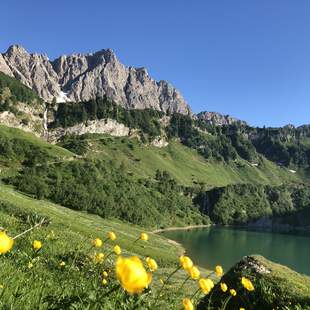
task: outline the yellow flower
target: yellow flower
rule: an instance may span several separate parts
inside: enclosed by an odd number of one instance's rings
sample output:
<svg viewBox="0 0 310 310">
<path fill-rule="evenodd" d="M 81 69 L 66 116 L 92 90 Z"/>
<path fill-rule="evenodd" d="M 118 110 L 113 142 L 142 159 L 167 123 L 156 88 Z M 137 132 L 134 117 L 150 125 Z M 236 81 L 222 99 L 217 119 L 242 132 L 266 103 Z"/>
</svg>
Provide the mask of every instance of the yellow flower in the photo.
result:
<svg viewBox="0 0 310 310">
<path fill-rule="evenodd" d="M 0 289 L 4 289 L 4 285 L 0 284 Z"/>
<path fill-rule="evenodd" d="M 153 259 L 149 257 L 148 258 L 147 256 L 146 261 L 150 270 L 151 271 L 153 272 L 157 270 L 158 268 L 157 262 Z"/>
<path fill-rule="evenodd" d="M 234 289 L 230 289 L 230 293 L 232 296 L 236 296 L 237 294 L 236 290 Z"/>
<path fill-rule="evenodd" d="M 218 277 L 221 277 L 223 274 L 223 270 L 222 266 L 218 265 L 215 267 L 215 272 Z"/>
<path fill-rule="evenodd" d="M 188 272 L 191 278 L 195 280 L 198 280 L 200 276 L 200 272 L 198 268 L 195 266 L 191 267 L 189 270 L 188 268 Z"/>
<path fill-rule="evenodd" d="M 245 308 L 241 308 L 238 310 L 245 310 Z"/>
<path fill-rule="evenodd" d="M 67 264 L 63 261 L 61 261 L 59 264 L 59 266 L 63 267 Z"/>
<path fill-rule="evenodd" d="M 134 257 L 127 258 L 119 257 L 116 263 L 116 274 L 118 279 L 122 286 L 127 292 L 131 294 L 140 293 L 146 288 L 147 288 L 150 283 L 152 279 L 152 275 L 149 273 L 147 273 L 141 261 L 138 257 L 134 256 Z"/>
<path fill-rule="evenodd" d="M 32 262 L 28 262 L 28 269 L 34 268 L 33 267 L 33 263 Z"/>
<path fill-rule="evenodd" d="M 193 310 L 194 308 L 194 307 L 190 299 L 188 298 L 184 298 L 183 301 L 184 310 Z"/>
<path fill-rule="evenodd" d="M 8 252 L 12 249 L 14 242 L 14 240 L 7 235 L 4 231 L 0 231 L 0 254 L 4 254 Z"/>
<path fill-rule="evenodd" d="M 93 257 L 93 261 L 98 264 L 99 264 L 103 263 L 104 259 L 104 253 L 96 253 Z"/>
<path fill-rule="evenodd" d="M 144 233 L 142 233 L 141 232 L 140 239 L 144 241 L 148 241 L 149 237 L 148 234 Z"/>
<path fill-rule="evenodd" d="M 39 251 L 42 247 L 42 245 L 41 241 L 37 240 L 34 240 L 32 244 L 32 246 L 35 251 Z"/>
<path fill-rule="evenodd" d="M 220 283 L 221 290 L 224 292 L 226 292 L 228 288 L 226 284 L 224 283 Z"/>
<path fill-rule="evenodd" d="M 193 267 L 193 263 L 191 259 L 189 257 L 185 256 L 181 256 L 179 260 L 181 265 L 183 269 L 187 270 Z"/>
<path fill-rule="evenodd" d="M 108 280 L 104 279 L 102 281 L 102 285 L 106 286 L 108 282 L 106 281 Z"/>
<path fill-rule="evenodd" d="M 92 240 L 92 243 L 94 247 L 98 248 L 102 246 L 103 244 L 102 240 L 99 238 L 95 238 L 97 239 Z"/>
<path fill-rule="evenodd" d="M 164 281 L 161 277 L 159 280 L 159 282 L 162 284 L 160 285 L 164 285 Z"/>
<path fill-rule="evenodd" d="M 213 281 L 210 279 L 201 278 L 199 281 L 199 285 L 204 294 L 209 294 L 212 289 L 213 289 L 214 285 Z"/>
<path fill-rule="evenodd" d="M 251 281 L 248 279 L 244 277 L 242 277 L 241 282 L 245 289 L 247 289 L 249 291 L 253 291 L 254 289 L 254 287 Z"/>
<path fill-rule="evenodd" d="M 108 277 L 108 273 L 105 271 L 104 270 L 102 274 L 103 276 L 104 277 Z"/>
<path fill-rule="evenodd" d="M 115 238 L 117 238 L 115 233 L 113 231 L 109 231 L 111 232 L 108 232 L 108 238 L 113 241 L 117 239 Z"/>
<path fill-rule="evenodd" d="M 115 245 L 114 248 L 114 252 L 116 255 L 120 255 L 121 253 L 121 249 L 119 245 Z"/>
</svg>

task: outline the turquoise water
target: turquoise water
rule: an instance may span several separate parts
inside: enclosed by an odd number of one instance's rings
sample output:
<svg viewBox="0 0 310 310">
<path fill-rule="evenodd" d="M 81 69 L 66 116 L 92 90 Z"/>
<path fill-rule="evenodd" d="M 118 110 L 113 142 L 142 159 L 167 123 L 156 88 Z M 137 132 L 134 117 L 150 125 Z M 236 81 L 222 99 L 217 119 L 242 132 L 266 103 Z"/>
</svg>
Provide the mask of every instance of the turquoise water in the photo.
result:
<svg viewBox="0 0 310 310">
<path fill-rule="evenodd" d="M 182 244 L 186 250 L 187 254 L 192 257 L 195 263 L 200 266 L 211 269 L 217 264 L 221 264 L 226 270 L 246 255 L 255 254 L 259 254 L 273 261 L 287 266 L 301 273 L 310 275 L 310 235 L 290 234 L 246 230 L 222 227 L 210 227 L 212 228 L 197 229 L 186 231 L 176 231 L 164 232 L 163 235 Z"/>
</svg>

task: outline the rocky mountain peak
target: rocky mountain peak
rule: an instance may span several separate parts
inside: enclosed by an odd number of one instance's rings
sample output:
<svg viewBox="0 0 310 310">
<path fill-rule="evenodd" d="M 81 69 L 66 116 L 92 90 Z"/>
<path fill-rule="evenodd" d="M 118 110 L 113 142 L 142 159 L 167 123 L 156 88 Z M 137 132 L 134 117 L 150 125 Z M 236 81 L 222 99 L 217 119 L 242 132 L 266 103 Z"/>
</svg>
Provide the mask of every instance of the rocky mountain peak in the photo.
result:
<svg viewBox="0 0 310 310">
<path fill-rule="evenodd" d="M 21 45 L 15 44 L 17 45 L 12 45 L 7 49 L 6 54 L 11 56 L 14 55 L 21 55 L 28 54 L 28 53 Z"/>
<path fill-rule="evenodd" d="M 219 126 L 236 124 L 247 125 L 247 123 L 246 122 L 233 117 L 229 115 L 225 115 L 215 112 L 211 112 L 205 111 L 197 114 L 197 118 L 203 120 L 209 124 Z"/>
<path fill-rule="evenodd" d="M 22 46 L 16 45 L 12 45 L 0 58 L 0 71 L 13 76 L 29 87 L 33 89 L 45 100 L 51 102 L 55 96 L 58 102 L 65 101 L 83 101 L 92 99 L 106 95 L 112 99 L 117 103 L 127 108 L 143 109 L 148 108 L 164 111 L 176 112 L 184 114 L 192 114 L 189 107 L 180 93 L 171 85 L 165 81 L 158 82 L 151 78 L 145 68 L 138 68 L 128 67 L 122 64 L 111 49 L 104 49 L 94 53 L 65 55 L 61 56 L 53 61 L 50 61 L 46 55 L 36 54 L 29 54 Z"/>
</svg>

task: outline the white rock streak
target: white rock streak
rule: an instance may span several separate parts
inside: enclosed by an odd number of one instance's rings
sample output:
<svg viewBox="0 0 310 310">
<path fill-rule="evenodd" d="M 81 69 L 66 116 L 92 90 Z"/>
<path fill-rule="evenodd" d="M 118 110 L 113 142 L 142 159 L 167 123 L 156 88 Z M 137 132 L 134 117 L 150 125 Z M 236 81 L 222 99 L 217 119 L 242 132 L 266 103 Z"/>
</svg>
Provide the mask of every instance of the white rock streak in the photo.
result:
<svg viewBox="0 0 310 310">
<path fill-rule="evenodd" d="M 57 97 L 56 98 L 56 102 L 59 103 L 66 102 L 70 101 L 68 97 L 67 98 L 67 93 L 66 93 L 62 91 L 61 91 Z"/>
</svg>

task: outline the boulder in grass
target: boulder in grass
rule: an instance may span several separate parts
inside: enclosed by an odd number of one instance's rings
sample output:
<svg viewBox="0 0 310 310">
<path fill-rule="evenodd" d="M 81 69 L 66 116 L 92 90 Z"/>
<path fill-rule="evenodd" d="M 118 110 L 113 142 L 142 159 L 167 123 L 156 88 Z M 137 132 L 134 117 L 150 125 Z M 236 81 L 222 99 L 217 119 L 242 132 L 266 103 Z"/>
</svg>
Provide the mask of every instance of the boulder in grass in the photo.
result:
<svg viewBox="0 0 310 310">
<path fill-rule="evenodd" d="M 226 273 L 215 287 L 211 293 L 203 298 L 199 303 L 197 307 L 198 310 L 220 309 L 233 310 L 243 308 L 247 310 L 267 310 L 278 309 L 293 310 L 310 309 L 310 277 L 298 273 L 285 266 L 271 262 L 263 257 L 254 255 L 256 256 L 246 256 Z M 246 290 L 241 283 L 242 276 L 248 279 L 253 283 L 255 289 L 251 291 Z M 225 283 L 229 289 L 224 293 L 221 289 L 221 283 Z M 230 289 L 235 289 L 237 293 L 236 297 L 231 296 Z"/>
</svg>

